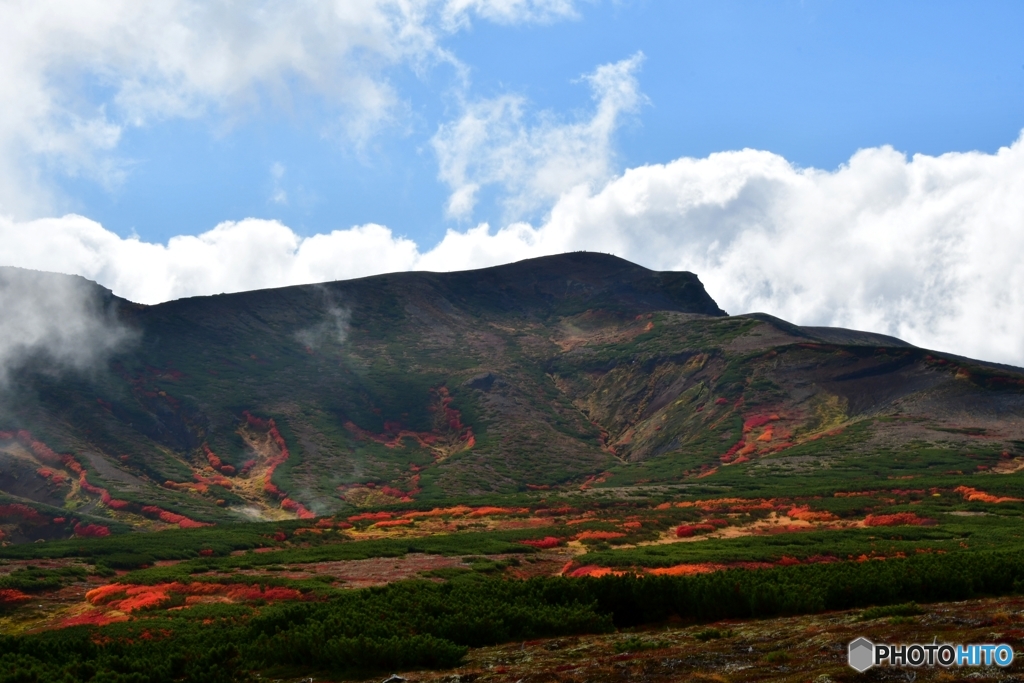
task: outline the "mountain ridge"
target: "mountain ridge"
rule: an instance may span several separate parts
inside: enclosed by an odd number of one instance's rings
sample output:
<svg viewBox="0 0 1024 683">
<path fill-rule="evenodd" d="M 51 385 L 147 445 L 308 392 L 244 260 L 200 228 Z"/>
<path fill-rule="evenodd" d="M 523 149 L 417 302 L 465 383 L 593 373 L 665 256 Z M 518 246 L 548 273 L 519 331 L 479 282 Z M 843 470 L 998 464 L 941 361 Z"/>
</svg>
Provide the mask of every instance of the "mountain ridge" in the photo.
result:
<svg viewBox="0 0 1024 683">
<path fill-rule="evenodd" d="M 655 272 L 605 254 L 572 253 L 472 271 L 395 273 L 351 280 L 182 299 L 146 307 L 119 298 L 95 284 L 93 292 L 134 336 L 91 370 L 54 373 L 52 364 L 28 360 L 13 371 L 0 421 L 0 497 L 117 528 L 149 529 L 178 524 L 281 519 L 383 505 L 430 504 L 434 501 L 697 482 L 708 486 L 740 476 L 785 478 L 791 468 L 849 467 L 856 477 L 878 453 L 922 443 L 935 450 L 936 472 L 980 466 L 996 472 L 1024 466 L 1024 371 L 929 351 L 885 335 L 832 328 L 800 327 L 766 314 L 725 315 L 692 273 Z M 9 538 L 59 537 L 74 526 L 15 522 L 6 524 Z"/>
</svg>

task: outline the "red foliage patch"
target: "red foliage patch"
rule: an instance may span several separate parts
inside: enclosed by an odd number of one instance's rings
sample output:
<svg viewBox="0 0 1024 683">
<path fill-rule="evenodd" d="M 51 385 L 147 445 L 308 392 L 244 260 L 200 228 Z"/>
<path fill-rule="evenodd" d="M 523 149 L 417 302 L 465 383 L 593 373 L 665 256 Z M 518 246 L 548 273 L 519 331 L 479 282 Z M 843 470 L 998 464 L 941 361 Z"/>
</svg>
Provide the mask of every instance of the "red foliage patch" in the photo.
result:
<svg viewBox="0 0 1024 683">
<path fill-rule="evenodd" d="M 242 411 L 249 426 L 262 430 L 266 430 L 270 438 L 278 448 L 278 454 L 268 460 L 263 489 L 265 493 L 282 501 L 282 508 L 288 511 L 296 513 L 299 518 L 306 519 L 314 518 L 315 515 L 298 502 L 288 498 L 287 494 L 271 481 L 276 468 L 289 459 L 290 455 L 287 445 L 273 418 L 265 420 L 252 415 L 247 411 Z M 243 473 L 247 472 L 254 463 L 248 461 L 243 468 Z"/>
<path fill-rule="evenodd" d="M 574 536 L 575 540 L 608 540 L 625 536 L 625 534 L 620 532 L 598 531 L 585 531 Z"/>
<path fill-rule="evenodd" d="M 779 416 L 775 414 L 766 415 L 762 414 L 749 417 L 744 423 L 742 432 L 747 433 L 756 428 L 767 424 L 770 422 L 779 420 Z"/>
<path fill-rule="evenodd" d="M 50 481 L 57 486 L 61 486 L 68 482 L 69 478 L 62 472 L 44 466 L 37 469 L 36 471 L 38 475 Z"/>
<path fill-rule="evenodd" d="M 315 514 L 308 510 L 300 503 L 286 497 L 281 501 L 281 506 L 284 510 L 296 513 L 300 519 L 310 519 L 315 518 Z"/>
<path fill-rule="evenodd" d="M 111 535 L 108 527 L 97 524 L 89 524 L 77 523 L 74 528 L 74 535 L 81 537 L 103 537 Z"/>
<path fill-rule="evenodd" d="M 378 512 L 374 513 L 363 513 L 351 516 L 348 519 L 349 522 L 355 522 L 367 520 L 372 521 L 388 520 L 392 519 L 393 515 L 387 512 Z"/>
<path fill-rule="evenodd" d="M 711 532 L 716 530 L 716 527 L 710 524 L 694 524 L 692 525 L 681 525 L 676 528 L 676 536 L 680 538 L 686 538 L 705 533 Z"/>
<path fill-rule="evenodd" d="M 56 465 L 62 464 L 62 458 L 45 444 L 34 439 L 31 433 L 25 430 L 21 430 L 16 433 L 17 440 L 30 450 L 39 459 L 47 464 Z"/>
<path fill-rule="evenodd" d="M 211 524 L 196 521 L 182 515 L 165 510 L 155 506 L 143 506 L 141 509 L 142 513 L 151 517 L 155 517 L 161 521 L 170 524 L 175 524 L 181 528 L 185 529 L 212 526 Z"/>
<path fill-rule="evenodd" d="M 32 597 L 16 589 L 0 589 L 0 605 L 5 606 L 9 606 L 30 600 Z"/>
<path fill-rule="evenodd" d="M 733 445 L 727 452 L 720 457 L 721 462 L 728 463 L 733 460 L 738 452 L 746 446 L 745 440 L 741 438 L 738 442 Z"/>
<path fill-rule="evenodd" d="M 528 540 L 521 541 L 521 543 L 539 549 L 548 549 L 556 547 L 562 544 L 563 540 L 559 538 L 549 536 L 542 539 Z"/>
<path fill-rule="evenodd" d="M 19 517 L 27 521 L 44 524 L 45 520 L 35 509 L 23 504 L 17 503 L 0 505 L 0 519 Z"/>
<path fill-rule="evenodd" d="M 66 627 L 86 625 L 101 626 L 117 622 L 126 621 L 129 617 L 125 615 L 112 615 L 104 609 L 91 609 L 75 617 L 68 618 L 59 623 L 59 627 Z"/>
</svg>

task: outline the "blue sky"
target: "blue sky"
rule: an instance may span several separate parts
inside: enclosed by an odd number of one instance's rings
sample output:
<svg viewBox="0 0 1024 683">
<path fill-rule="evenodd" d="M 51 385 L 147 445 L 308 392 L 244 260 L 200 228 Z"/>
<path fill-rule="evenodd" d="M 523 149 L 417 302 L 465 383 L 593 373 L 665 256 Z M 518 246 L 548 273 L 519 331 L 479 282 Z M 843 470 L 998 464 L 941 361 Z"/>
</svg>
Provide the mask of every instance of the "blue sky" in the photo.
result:
<svg viewBox="0 0 1024 683">
<path fill-rule="evenodd" d="M 461 87 L 456 69 L 441 63 L 416 73 L 406 64 L 393 65 L 381 74 L 396 87 L 404 111 L 371 139 L 358 145 L 327 132 L 338 110 L 297 81 L 288 105 L 267 97 L 241 111 L 212 111 L 198 118 L 176 118 L 125 129 L 121 142 L 109 153 L 125 164 L 125 178 L 111 187 L 88 176 L 69 177 L 58 168 L 50 171 L 61 195 L 58 207 L 90 216 L 117 233 L 162 242 L 177 234 L 200 234 L 222 221 L 254 217 L 279 219 L 304 235 L 370 222 L 385 224 L 426 248 L 439 241 L 448 227 L 464 227 L 468 221 L 446 218 L 444 210 L 448 189 L 438 178 L 438 163 L 429 141 L 442 123 L 458 115 L 458 100 L 517 94 L 526 98 L 531 117 L 543 112 L 567 120 L 586 114 L 593 104 L 581 74 L 641 52 L 646 56 L 636 78 L 647 101 L 614 134 L 615 170 L 747 147 L 776 152 L 797 165 L 834 169 L 861 148 L 888 144 L 907 154 L 996 149 L 1012 142 L 1024 127 L 1024 43 L 1018 38 L 1024 10 L 1021 3 L 815 2 L 598 2 L 578 4 L 576 17 L 513 25 L 472 18 L 472 27 L 444 37 L 443 44 L 468 70 L 468 86 Z M 499 186 L 467 220 L 501 225 L 503 213 L 493 202 Z M 112 93 L 97 86 L 89 95 L 93 105 L 102 106 Z"/>
<path fill-rule="evenodd" d="M 413 269 L 457 270 L 581 248 L 613 253 L 655 270 L 692 270 L 729 313 L 764 311 L 801 324 L 842 326 L 893 334 L 918 345 L 1024 366 L 1024 40 L 1024 3 L 988 2 L 537 0 L 167 0 L 38 0 L 0 4 L 0 264 L 80 274 L 140 303 Z"/>
</svg>

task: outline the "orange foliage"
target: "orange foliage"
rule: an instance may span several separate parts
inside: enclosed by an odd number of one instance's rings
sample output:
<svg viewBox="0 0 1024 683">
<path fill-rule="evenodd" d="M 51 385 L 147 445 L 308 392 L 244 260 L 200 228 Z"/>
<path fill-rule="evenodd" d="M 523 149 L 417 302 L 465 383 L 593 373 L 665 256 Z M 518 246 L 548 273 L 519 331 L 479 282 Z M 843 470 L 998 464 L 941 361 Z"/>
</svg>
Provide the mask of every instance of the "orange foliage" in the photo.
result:
<svg viewBox="0 0 1024 683">
<path fill-rule="evenodd" d="M 1006 502 L 1018 502 L 1022 499 L 1016 498 L 995 496 L 967 486 L 959 486 L 953 491 L 961 494 L 968 502 L 982 502 L 996 504 Z"/>
<path fill-rule="evenodd" d="M 476 517 L 500 515 L 506 515 L 528 513 L 530 509 L 526 508 L 507 508 L 488 506 L 483 506 L 473 510 L 470 514 L 471 517 Z"/>
<path fill-rule="evenodd" d="M 571 574 L 571 576 L 576 577 L 588 576 L 589 577 L 600 577 L 609 575 L 618 576 L 626 575 L 629 572 L 621 570 L 615 570 L 605 567 L 599 567 L 592 569 L 588 569 L 586 574 L 578 574 L 579 570 Z"/>
<path fill-rule="evenodd" d="M 101 605 L 110 601 L 113 597 L 124 595 L 127 587 L 121 584 L 109 584 L 91 590 L 86 593 L 86 599 L 90 604 L 97 605 Z"/>
<path fill-rule="evenodd" d="M 694 564 L 683 564 L 648 570 L 648 573 L 655 575 L 680 576 L 686 576 L 714 572 L 727 568 L 721 565 L 706 563 L 696 563 Z"/>
<path fill-rule="evenodd" d="M 600 567 L 596 565 L 588 565 L 577 568 L 567 575 L 573 578 L 579 578 L 588 576 L 601 575 L 607 574 L 611 571 L 607 568 Z"/>
<path fill-rule="evenodd" d="M 301 592 L 291 588 L 250 586 L 242 584 L 222 584 L 195 582 L 188 584 L 174 582 L 160 584 L 135 586 L 131 585 L 113 584 L 103 586 L 88 592 L 85 597 L 92 605 L 105 605 L 109 608 L 128 613 L 138 610 L 157 607 L 171 599 L 172 594 L 191 596 L 203 596 L 222 595 L 231 600 L 244 601 L 263 600 L 268 601 L 301 599 Z M 92 620 L 82 623 L 94 623 Z"/>
<path fill-rule="evenodd" d="M 170 601 L 171 596 L 163 591 L 155 590 L 150 587 L 145 587 L 150 590 L 141 591 L 117 603 L 116 609 L 123 612 L 128 613 L 136 610 L 153 608 Z"/>
<path fill-rule="evenodd" d="M 680 538 L 685 538 L 692 537 L 696 535 L 715 531 L 716 527 L 710 524 L 693 524 L 691 525 L 681 525 L 676 528 L 676 536 Z"/>
<path fill-rule="evenodd" d="M 412 519 L 398 519 L 396 520 L 383 520 L 375 523 L 373 526 L 377 528 L 384 528 L 408 525 L 415 523 Z"/>
<path fill-rule="evenodd" d="M 902 526 L 911 525 L 915 526 L 936 524 L 934 520 L 927 519 L 918 517 L 915 513 L 904 512 L 886 515 L 868 515 L 864 521 L 865 526 L 873 527 L 880 526 Z"/>
<path fill-rule="evenodd" d="M 642 523 L 638 521 L 632 521 L 630 522 L 626 522 L 621 525 L 623 529 L 632 530 L 636 530 L 642 528 Z"/>
<path fill-rule="evenodd" d="M 790 509 L 786 514 L 789 518 L 810 522 L 822 522 L 833 521 L 837 519 L 835 515 L 826 511 L 811 511 L 809 506 L 797 506 Z"/>
</svg>

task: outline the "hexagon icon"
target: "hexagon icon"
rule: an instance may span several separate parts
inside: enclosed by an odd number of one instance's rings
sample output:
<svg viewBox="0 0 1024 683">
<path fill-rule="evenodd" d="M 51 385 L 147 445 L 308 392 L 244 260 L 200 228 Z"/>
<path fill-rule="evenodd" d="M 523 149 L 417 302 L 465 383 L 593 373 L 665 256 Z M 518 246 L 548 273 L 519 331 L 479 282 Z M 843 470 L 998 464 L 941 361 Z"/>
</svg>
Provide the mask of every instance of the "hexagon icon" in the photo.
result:
<svg viewBox="0 0 1024 683">
<path fill-rule="evenodd" d="M 848 650 L 848 662 L 851 667 L 859 672 L 863 672 L 870 668 L 874 665 L 874 644 L 865 638 L 861 637 L 849 643 Z"/>
</svg>

